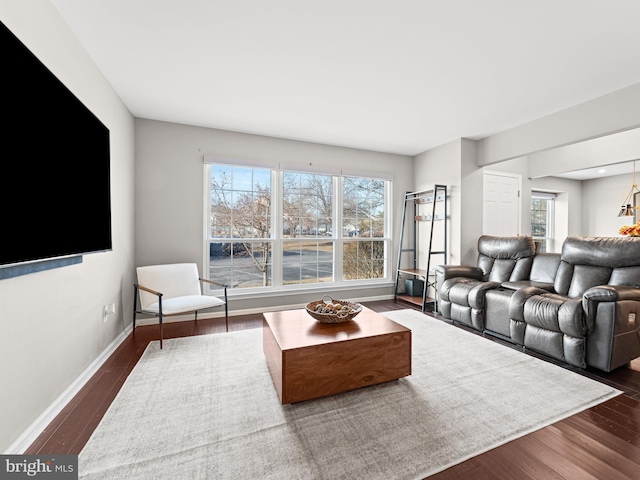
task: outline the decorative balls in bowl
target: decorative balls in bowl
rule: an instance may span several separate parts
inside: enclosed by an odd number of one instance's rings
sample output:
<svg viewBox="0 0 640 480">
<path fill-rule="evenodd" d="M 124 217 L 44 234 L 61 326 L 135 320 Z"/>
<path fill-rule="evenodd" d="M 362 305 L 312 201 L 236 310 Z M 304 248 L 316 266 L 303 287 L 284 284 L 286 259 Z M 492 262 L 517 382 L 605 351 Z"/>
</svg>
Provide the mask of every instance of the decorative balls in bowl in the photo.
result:
<svg viewBox="0 0 640 480">
<path fill-rule="evenodd" d="M 334 299 L 331 296 L 327 295 L 320 300 L 309 302 L 306 306 L 306 310 L 313 318 L 322 323 L 342 323 L 353 319 L 357 314 L 361 312 L 363 308 L 360 304 Z"/>
</svg>

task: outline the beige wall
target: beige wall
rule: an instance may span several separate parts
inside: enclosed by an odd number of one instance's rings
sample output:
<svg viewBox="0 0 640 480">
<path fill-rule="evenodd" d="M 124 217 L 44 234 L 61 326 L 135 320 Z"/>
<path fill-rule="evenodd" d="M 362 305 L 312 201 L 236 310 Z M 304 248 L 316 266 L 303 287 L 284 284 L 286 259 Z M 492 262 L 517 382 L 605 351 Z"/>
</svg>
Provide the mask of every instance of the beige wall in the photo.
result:
<svg viewBox="0 0 640 480">
<path fill-rule="evenodd" d="M 84 256 L 84 263 L 0 281 L 0 317 L 3 329 L 0 339 L 0 375 L 3 385 L 0 401 L 0 452 L 17 453 L 9 450 L 31 426 L 123 330 L 130 315 L 133 276 L 133 187 L 134 125 L 132 116 L 86 54 L 51 3 L 46 0 L 3 0 L 0 4 L 0 19 L 111 130 L 111 168 L 113 251 Z M 30 152 L 47 146 L 39 145 L 34 131 L 34 145 L 25 145 L 25 154 L 12 161 L 31 161 Z M 115 302 L 116 312 L 103 324 L 102 311 L 104 306 Z M 90 162 L 90 150 L 86 156 Z"/>
</svg>

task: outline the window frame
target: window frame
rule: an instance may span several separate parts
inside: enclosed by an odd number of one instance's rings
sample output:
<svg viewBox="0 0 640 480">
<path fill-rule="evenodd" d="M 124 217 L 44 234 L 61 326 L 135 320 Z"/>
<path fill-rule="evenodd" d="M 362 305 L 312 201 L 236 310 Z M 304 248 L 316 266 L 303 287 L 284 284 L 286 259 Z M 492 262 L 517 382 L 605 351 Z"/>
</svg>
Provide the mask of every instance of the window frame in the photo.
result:
<svg viewBox="0 0 640 480">
<path fill-rule="evenodd" d="M 211 182 L 212 166 L 216 165 L 225 166 L 264 169 L 271 170 L 271 214 L 272 218 L 270 238 L 251 238 L 242 240 L 250 243 L 271 241 L 271 285 L 255 287 L 229 288 L 229 295 L 251 295 L 270 293 L 284 295 L 297 292 L 308 292 L 313 290 L 334 292 L 342 288 L 357 288 L 378 286 L 392 283 L 391 275 L 392 249 L 392 205 L 393 179 L 383 174 L 379 176 L 317 170 L 307 171 L 293 167 L 281 168 L 273 166 L 238 162 L 210 161 L 204 163 L 204 271 L 210 275 L 210 244 L 215 243 L 235 243 L 233 238 L 214 238 L 211 234 Z M 314 236 L 295 238 L 285 238 L 283 230 L 284 218 L 283 212 L 284 198 L 284 172 L 332 176 L 332 234 L 328 236 Z M 384 188 L 383 210 L 384 214 L 384 237 L 342 237 L 343 215 L 343 199 L 342 190 L 345 177 L 369 178 L 383 182 Z M 285 284 L 283 278 L 283 251 L 285 242 L 311 242 L 309 241 L 328 242 L 333 243 L 333 281 L 324 282 Z M 368 241 L 383 241 L 384 247 L 384 272 L 382 277 L 374 278 L 345 280 L 343 273 L 344 245 L 349 242 Z M 215 287 L 211 287 L 211 292 L 216 292 Z"/>
<path fill-rule="evenodd" d="M 530 209 L 531 229 L 533 239 L 538 242 L 542 242 L 543 248 L 541 248 L 541 252 L 548 252 L 552 250 L 548 247 L 552 246 L 555 239 L 555 211 L 556 193 L 532 190 L 531 195 Z M 546 220 L 545 224 L 546 230 L 546 236 L 537 236 L 533 235 L 533 204 L 534 200 L 546 200 Z"/>
</svg>

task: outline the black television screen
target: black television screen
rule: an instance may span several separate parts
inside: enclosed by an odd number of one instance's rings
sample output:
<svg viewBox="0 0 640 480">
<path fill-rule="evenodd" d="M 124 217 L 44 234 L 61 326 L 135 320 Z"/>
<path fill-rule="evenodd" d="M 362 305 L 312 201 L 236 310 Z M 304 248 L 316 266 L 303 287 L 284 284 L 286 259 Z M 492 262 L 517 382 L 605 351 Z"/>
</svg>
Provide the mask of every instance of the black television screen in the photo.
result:
<svg viewBox="0 0 640 480">
<path fill-rule="evenodd" d="M 45 67 L 7 27 L 0 22 L 0 54 L 2 61 L 0 72 L 1 115 L 3 120 L 1 129 L 0 223 L 3 234 L 0 250 L 0 267 L 26 262 L 112 250 L 110 184 L 110 143 L 109 131 L 101 121 Z"/>
</svg>

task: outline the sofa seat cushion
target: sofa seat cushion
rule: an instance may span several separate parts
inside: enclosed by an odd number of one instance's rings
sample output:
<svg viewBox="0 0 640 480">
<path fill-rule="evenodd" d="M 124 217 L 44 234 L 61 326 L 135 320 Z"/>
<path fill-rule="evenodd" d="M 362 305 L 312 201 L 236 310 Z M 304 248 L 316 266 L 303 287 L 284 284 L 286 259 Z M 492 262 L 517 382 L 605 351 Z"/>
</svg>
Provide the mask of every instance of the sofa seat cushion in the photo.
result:
<svg viewBox="0 0 640 480">
<path fill-rule="evenodd" d="M 189 295 L 185 296 L 163 299 L 162 302 L 163 315 L 170 315 L 190 311 L 195 311 L 207 308 L 215 307 L 226 303 L 222 300 L 212 296 L 196 295 Z M 144 309 L 148 312 L 159 313 L 159 303 L 156 302 L 149 305 Z"/>
<path fill-rule="evenodd" d="M 548 330 L 559 332 L 579 338 L 584 338 L 586 332 L 581 299 L 572 299 L 552 293 L 533 296 L 526 301 L 524 305 L 524 320 L 527 324 Z"/>
<path fill-rule="evenodd" d="M 510 322 L 512 341 L 521 344 L 526 348 L 542 353 L 556 359 L 581 368 L 586 368 L 586 337 L 587 331 L 581 298 L 572 299 L 566 296 L 553 293 L 534 287 L 526 287 L 514 292 L 509 307 Z"/>
</svg>

